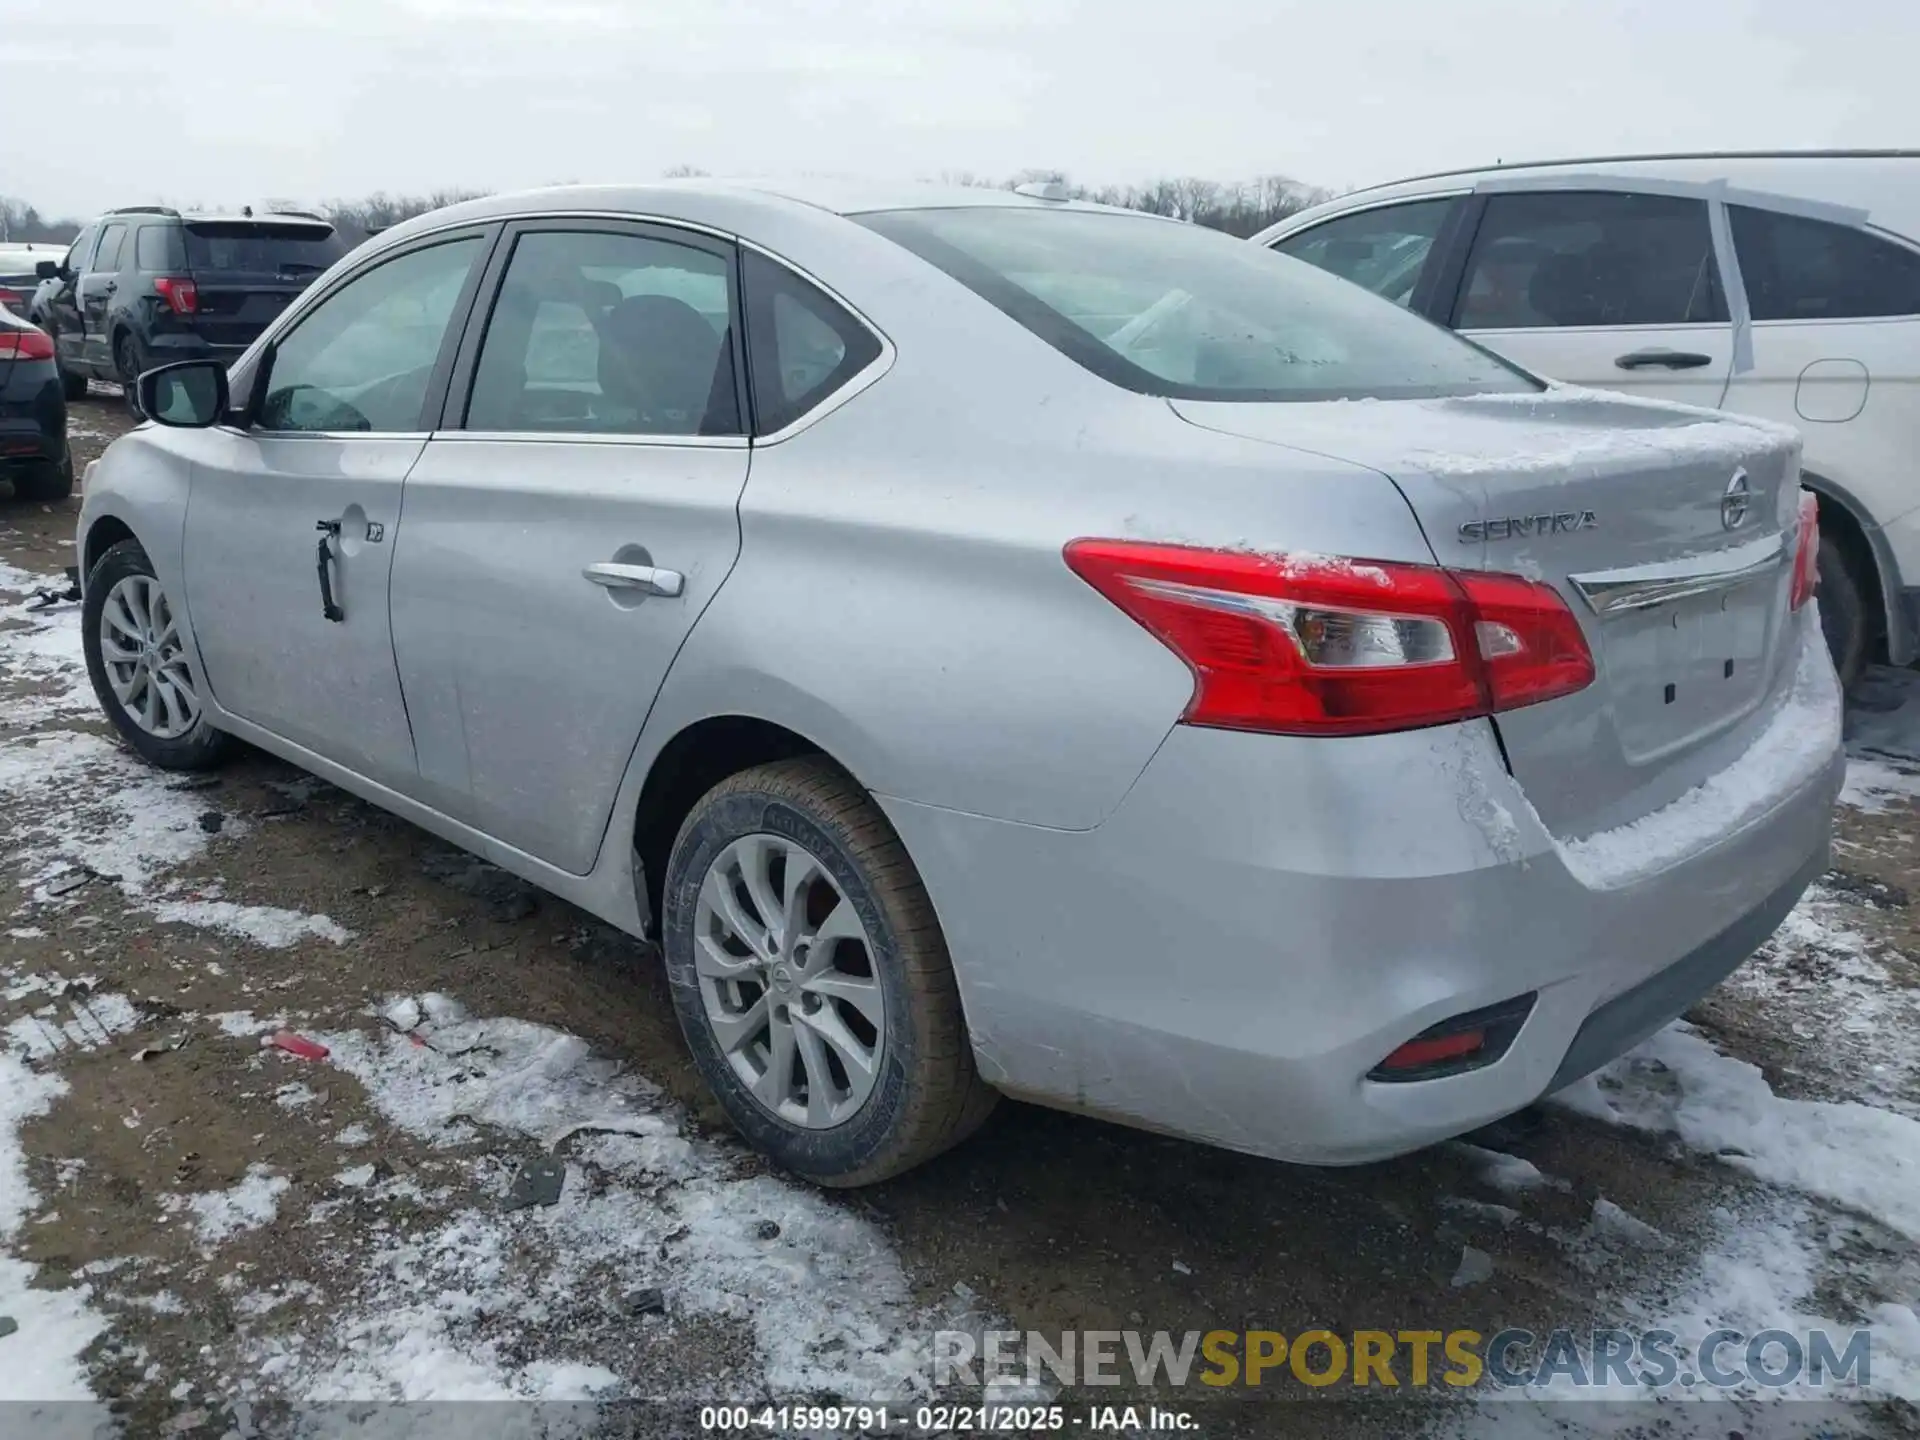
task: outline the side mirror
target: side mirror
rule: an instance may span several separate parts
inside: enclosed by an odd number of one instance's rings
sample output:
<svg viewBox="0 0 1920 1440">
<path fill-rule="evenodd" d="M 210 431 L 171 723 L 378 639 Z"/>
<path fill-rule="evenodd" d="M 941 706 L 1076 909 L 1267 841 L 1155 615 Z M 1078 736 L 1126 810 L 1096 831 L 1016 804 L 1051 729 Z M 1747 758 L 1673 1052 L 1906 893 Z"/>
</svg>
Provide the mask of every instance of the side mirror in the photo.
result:
<svg viewBox="0 0 1920 1440">
<path fill-rule="evenodd" d="M 160 425 L 179 428 L 208 428 L 224 420 L 229 406 L 228 378 L 224 364 L 215 360 L 188 360 L 145 371 L 137 380 L 137 396 L 140 412 Z"/>
<path fill-rule="evenodd" d="M 35 276 L 41 280 L 59 278 L 62 268 L 60 262 L 52 260 L 42 260 L 35 263 Z"/>
</svg>

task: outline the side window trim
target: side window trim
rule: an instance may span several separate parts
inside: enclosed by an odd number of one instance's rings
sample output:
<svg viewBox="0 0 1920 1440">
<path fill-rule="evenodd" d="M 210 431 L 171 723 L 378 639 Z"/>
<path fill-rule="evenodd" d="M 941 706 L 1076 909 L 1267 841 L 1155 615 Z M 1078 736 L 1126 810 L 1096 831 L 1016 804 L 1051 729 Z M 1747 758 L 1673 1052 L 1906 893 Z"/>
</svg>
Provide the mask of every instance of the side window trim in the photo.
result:
<svg viewBox="0 0 1920 1440">
<path fill-rule="evenodd" d="M 481 432 L 464 428 L 480 353 L 517 241 L 525 234 L 597 232 L 628 235 L 686 246 L 724 260 L 728 279 L 730 356 L 743 423 L 749 412 L 737 246 L 709 231 L 644 219 L 626 220 L 610 216 L 524 216 L 502 222 L 487 264 L 480 267 L 477 287 L 466 315 L 438 407 L 428 410 L 431 432 L 439 439 L 481 439 L 685 447 L 744 448 L 748 436 L 661 435 L 588 432 Z"/>
<path fill-rule="evenodd" d="M 777 431 L 759 434 L 759 408 L 753 401 L 752 387 L 743 373 L 743 394 L 748 399 L 749 429 L 754 447 L 772 446 L 799 434 L 873 385 L 891 369 L 896 356 L 895 346 L 885 331 L 843 294 L 810 271 L 766 247 L 743 238 L 738 243 L 742 254 L 748 250 L 810 284 L 870 333 L 879 346 L 876 356 L 859 370 L 846 377 L 839 386 L 817 398 L 814 404 Z M 741 350 L 743 372 L 751 369 L 744 345 Z"/>
<path fill-rule="evenodd" d="M 423 436 L 429 433 L 445 399 L 457 349 L 455 342 L 467 329 L 481 282 L 499 249 L 501 224 L 492 222 L 429 233 L 413 241 L 378 253 L 321 289 L 313 287 L 290 308 L 232 368 L 230 381 L 236 409 L 229 428 L 242 433 L 269 434 L 279 438 L 390 439 L 396 436 Z M 381 265 L 445 244 L 477 239 L 483 243 L 479 262 L 472 266 L 458 298 L 429 379 L 419 424 L 410 431 L 257 431 L 254 417 L 263 398 L 258 382 L 271 376 L 261 370 L 264 357 L 331 297 Z"/>
</svg>

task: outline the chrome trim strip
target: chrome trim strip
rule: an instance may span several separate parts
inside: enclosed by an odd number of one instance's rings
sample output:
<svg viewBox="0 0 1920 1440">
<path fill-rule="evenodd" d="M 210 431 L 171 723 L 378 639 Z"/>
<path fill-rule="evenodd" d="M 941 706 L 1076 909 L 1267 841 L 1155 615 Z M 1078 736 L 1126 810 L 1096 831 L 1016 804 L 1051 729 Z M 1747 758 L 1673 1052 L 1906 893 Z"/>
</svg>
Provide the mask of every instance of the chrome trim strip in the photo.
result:
<svg viewBox="0 0 1920 1440">
<path fill-rule="evenodd" d="M 1605 616 L 1659 606 L 1673 601 L 1731 590 L 1773 574 L 1786 556 L 1785 535 L 1777 534 L 1718 552 L 1709 557 L 1715 563 L 1707 569 L 1696 560 L 1681 560 L 1568 577 L 1569 583 L 1597 616 Z"/>
<path fill-rule="evenodd" d="M 746 436 L 714 436 L 636 432 L 586 432 L 534 430 L 526 431 L 485 431 L 448 428 L 433 432 L 431 439 L 436 443 L 485 443 L 643 446 L 649 448 L 688 448 L 747 449 L 750 443 Z"/>
</svg>

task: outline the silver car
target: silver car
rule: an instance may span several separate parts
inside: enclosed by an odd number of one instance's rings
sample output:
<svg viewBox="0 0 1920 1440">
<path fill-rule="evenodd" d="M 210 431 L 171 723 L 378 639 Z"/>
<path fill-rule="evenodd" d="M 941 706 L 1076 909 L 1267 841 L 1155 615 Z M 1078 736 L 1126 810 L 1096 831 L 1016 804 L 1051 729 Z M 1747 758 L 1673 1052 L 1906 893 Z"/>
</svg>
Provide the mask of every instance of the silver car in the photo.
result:
<svg viewBox="0 0 1920 1440">
<path fill-rule="evenodd" d="M 1179 223 L 1020 194 L 697 184 L 565 189 L 467 203 L 393 228 L 334 267 L 231 368 L 187 362 L 142 377 L 146 423 L 92 470 L 79 526 L 88 666 L 105 711 L 135 750 L 170 769 L 213 765 L 237 737 L 288 759 L 662 947 L 691 1054 L 745 1136 L 794 1171 L 831 1186 L 878 1181 L 954 1145 L 1006 1094 L 1294 1161 L 1364 1162 L 1473 1129 L 1589 1072 L 1680 1012 L 1766 939 L 1823 864 L 1840 772 L 1839 699 L 1811 600 L 1816 534 L 1792 432 L 1546 384 L 1314 267 Z"/>
</svg>

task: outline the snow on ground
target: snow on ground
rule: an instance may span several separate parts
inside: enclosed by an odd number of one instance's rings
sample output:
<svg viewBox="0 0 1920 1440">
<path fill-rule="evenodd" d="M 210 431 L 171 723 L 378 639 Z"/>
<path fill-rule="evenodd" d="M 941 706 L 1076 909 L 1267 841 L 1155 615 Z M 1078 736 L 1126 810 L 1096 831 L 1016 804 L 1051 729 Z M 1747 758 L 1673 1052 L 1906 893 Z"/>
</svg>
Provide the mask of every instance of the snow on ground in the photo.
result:
<svg viewBox="0 0 1920 1440">
<path fill-rule="evenodd" d="M 32 880 L 32 906 L 58 912 L 71 906 L 66 898 L 88 883 L 114 883 L 135 904 L 161 920 L 236 934 L 279 949 L 313 937 L 342 945 L 351 934 L 327 917 L 221 900 L 217 886 L 204 886 L 189 895 L 154 890 L 160 875 L 205 856 L 211 836 L 199 823 L 209 809 L 203 796 L 140 761 L 114 739 L 91 728 L 70 728 L 82 715 L 98 721 L 98 703 L 86 674 L 78 604 L 65 603 L 44 611 L 28 609 L 28 598 L 37 589 L 65 587 L 64 577 L 31 574 L 0 564 L 0 793 L 27 802 L 23 827 L 12 838 L 12 862 Z M 247 821 L 222 816 L 221 834 L 231 839 L 245 838 Z"/>
<path fill-rule="evenodd" d="M 62 1290 L 31 1286 L 35 1268 L 12 1257 L 11 1244 L 38 1203 L 28 1181 L 19 1130 L 24 1123 L 47 1112 L 67 1087 L 59 1077 L 34 1070 L 8 1051 L 0 1050 L 0 1312 L 20 1327 L 3 1341 L 7 1349 L 0 1353 L 0 1402 L 58 1402 L 93 1398 L 80 1355 L 104 1329 L 104 1322 L 89 1308 L 90 1288 L 84 1285 Z M 36 1416 L 30 1409 L 23 1418 L 22 1434 L 35 1428 Z"/>
<path fill-rule="evenodd" d="M 290 1182 L 264 1166 L 253 1165 L 239 1183 L 225 1190 L 187 1196 L 167 1196 L 164 1204 L 170 1211 L 186 1211 L 201 1243 L 212 1246 L 245 1231 L 259 1228 L 272 1222 L 277 1216 L 281 1197 L 290 1187 Z"/>
<path fill-rule="evenodd" d="M 333 1299 L 325 1324 L 274 1339 L 249 1356 L 249 1367 L 278 1387 L 323 1400 L 505 1398 L 586 1399 L 614 1394 L 617 1376 L 562 1348 L 531 1361 L 512 1354 L 476 1318 L 506 1315 L 531 1328 L 543 1325 L 609 1271 L 661 1289 L 674 1318 L 728 1322 L 750 1331 L 758 1364 L 747 1386 L 773 1394 L 825 1393 L 907 1399 L 925 1393 L 933 1330 L 981 1326 L 960 1300 L 933 1312 L 915 1302 L 897 1256 L 873 1224 L 812 1190 L 746 1166 L 738 1149 L 684 1136 L 685 1119 L 653 1084 L 594 1054 L 580 1038 L 523 1020 L 470 1017 L 448 996 L 398 1000 L 374 1028 L 317 1034 L 337 1066 L 357 1078 L 389 1125 L 436 1144 L 464 1147 L 479 1133 L 524 1135 L 567 1162 L 565 1185 L 555 1206 L 504 1212 L 497 1202 L 454 1207 L 423 1232 L 354 1236 L 338 1259 L 348 1292 Z M 503 1177 L 488 1159 L 462 1161 L 468 1185 L 499 1194 Z M 375 1167 L 362 1165 L 338 1177 L 352 1191 L 374 1185 Z"/>
</svg>

